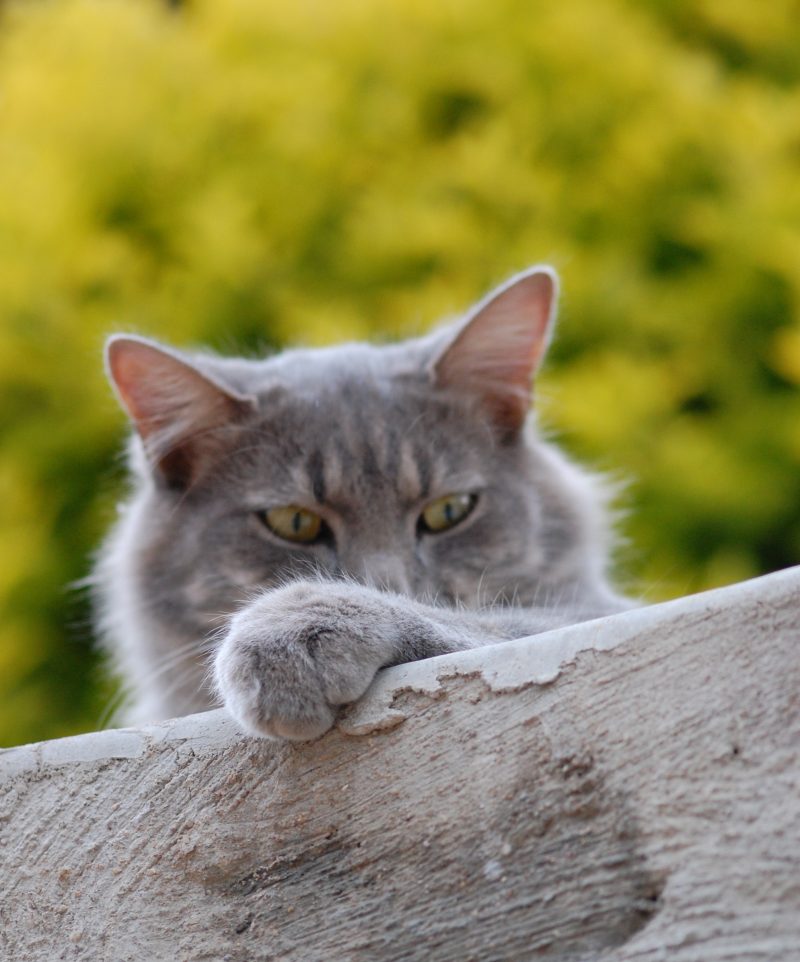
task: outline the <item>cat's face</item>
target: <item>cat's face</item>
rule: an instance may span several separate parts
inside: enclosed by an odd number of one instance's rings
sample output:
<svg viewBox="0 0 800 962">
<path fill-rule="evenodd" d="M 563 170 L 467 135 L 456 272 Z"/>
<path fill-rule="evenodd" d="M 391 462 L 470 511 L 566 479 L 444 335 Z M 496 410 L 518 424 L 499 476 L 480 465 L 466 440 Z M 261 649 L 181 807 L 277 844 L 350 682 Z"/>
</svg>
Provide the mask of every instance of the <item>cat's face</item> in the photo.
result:
<svg viewBox="0 0 800 962">
<path fill-rule="evenodd" d="M 532 373 L 543 353 L 553 313 L 554 281 L 548 270 L 529 271 L 478 306 L 465 324 L 429 338 L 389 347 L 353 345 L 321 350 L 289 352 L 265 361 L 188 358 L 139 339 L 115 338 L 110 349 L 111 375 L 143 441 L 138 457 L 144 498 L 139 504 L 137 563 L 143 590 L 155 610 L 191 631 L 207 631 L 259 589 L 312 573 L 349 578 L 416 597 L 472 606 L 515 597 L 531 601 L 538 571 L 553 560 L 554 532 L 564 531 L 570 520 L 548 488 L 544 468 L 524 429 Z"/>
</svg>

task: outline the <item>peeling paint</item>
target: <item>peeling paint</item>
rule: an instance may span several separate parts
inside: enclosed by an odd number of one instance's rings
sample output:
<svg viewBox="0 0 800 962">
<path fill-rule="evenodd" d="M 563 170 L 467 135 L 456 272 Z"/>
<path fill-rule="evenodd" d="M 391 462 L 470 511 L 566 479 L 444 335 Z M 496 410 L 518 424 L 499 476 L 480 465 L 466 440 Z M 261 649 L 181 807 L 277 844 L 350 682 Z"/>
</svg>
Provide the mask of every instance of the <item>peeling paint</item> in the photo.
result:
<svg viewBox="0 0 800 962">
<path fill-rule="evenodd" d="M 702 617 L 730 604 L 750 601 L 758 605 L 785 592 L 787 583 L 797 582 L 799 567 L 736 585 L 555 630 L 538 635 L 459 652 L 392 668 L 380 673 L 361 700 L 347 709 L 337 721 L 337 727 L 346 735 L 363 735 L 395 729 L 408 716 L 394 705 L 398 695 L 408 691 L 432 697 L 440 693 L 443 680 L 462 676 L 480 676 L 494 694 L 514 693 L 535 686 L 544 686 L 553 683 L 565 669 L 574 664 L 579 654 L 591 651 L 608 652 L 629 642 L 646 645 L 649 635 L 669 623 Z"/>
</svg>

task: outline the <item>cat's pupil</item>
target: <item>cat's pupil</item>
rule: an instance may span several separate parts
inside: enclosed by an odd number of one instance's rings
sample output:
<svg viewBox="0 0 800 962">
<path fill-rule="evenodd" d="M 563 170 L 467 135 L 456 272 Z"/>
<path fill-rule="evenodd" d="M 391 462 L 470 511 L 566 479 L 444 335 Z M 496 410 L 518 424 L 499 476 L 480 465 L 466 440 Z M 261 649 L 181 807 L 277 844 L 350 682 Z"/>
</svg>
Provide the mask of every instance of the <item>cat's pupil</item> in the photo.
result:
<svg viewBox="0 0 800 962">
<path fill-rule="evenodd" d="M 292 525 L 293 529 L 296 533 L 300 531 L 302 521 L 300 513 L 296 512 L 293 517 L 292 521 Z"/>
</svg>

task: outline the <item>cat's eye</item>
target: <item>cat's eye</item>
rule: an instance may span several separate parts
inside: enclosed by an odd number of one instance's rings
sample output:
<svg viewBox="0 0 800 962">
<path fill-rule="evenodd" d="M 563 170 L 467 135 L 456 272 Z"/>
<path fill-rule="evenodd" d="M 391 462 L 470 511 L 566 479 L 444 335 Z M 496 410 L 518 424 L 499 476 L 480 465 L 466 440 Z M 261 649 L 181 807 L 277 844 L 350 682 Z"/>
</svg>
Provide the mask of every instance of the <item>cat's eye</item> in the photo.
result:
<svg viewBox="0 0 800 962">
<path fill-rule="evenodd" d="M 453 527 L 465 519 L 472 511 L 477 501 L 477 495 L 473 493 L 455 493 L 436 499 L 426 506 L 419 519 L 419 526 L 421 530 L 432 533 L 442 532 Z"/>
<path fill-rule="evenodd" d="M 286 505 L 265 510 L 258 515 L 262 521 L 274 534 L 286 540 L 297 543 L 308 544 L 315 542 L 320 538 L 324 528 L 324 523 L 321 517 L 314 512 L 296 505 Z"/>
</svg>

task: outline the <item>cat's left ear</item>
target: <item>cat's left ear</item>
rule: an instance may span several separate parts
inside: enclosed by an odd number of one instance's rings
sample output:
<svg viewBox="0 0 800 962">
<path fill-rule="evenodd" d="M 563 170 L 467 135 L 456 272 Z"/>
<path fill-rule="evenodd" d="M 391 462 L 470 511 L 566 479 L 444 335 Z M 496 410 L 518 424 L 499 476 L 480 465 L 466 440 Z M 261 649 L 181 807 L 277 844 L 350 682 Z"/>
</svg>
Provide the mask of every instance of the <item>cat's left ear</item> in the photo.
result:
<svg viewBox="0 0 800 962">
<path fill-rule="evenodd" d="M 142 440 L 146 454 L 159 479 L 171 488 L 184 489 L 218 456 L 222 429 L 247 417 L 254 410 L 255 400 L 238 394 L 201 371 L 187 357 L 144 338 L 117 334 L 106 343 L 106 369 L 122 405 L 128 414 Z"/>
<path fill-rule="evenodd" d="M 492 292 L 474 307 L 456 335 L 434 362 L 433 372 L 436 385 L 478 398 L 495 425 L 507 437 L 519 431 L 523 425 L 530 406 L 534 375 L 545 355 L 554 324 L 559 280 L 554 269 L 548 266 L 536 266 L 520 273 Z"/>
</svg>

